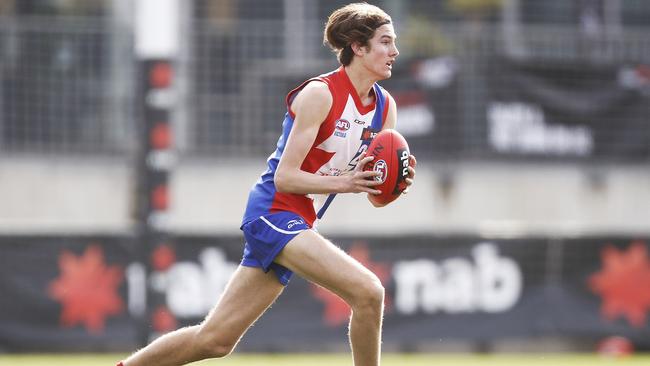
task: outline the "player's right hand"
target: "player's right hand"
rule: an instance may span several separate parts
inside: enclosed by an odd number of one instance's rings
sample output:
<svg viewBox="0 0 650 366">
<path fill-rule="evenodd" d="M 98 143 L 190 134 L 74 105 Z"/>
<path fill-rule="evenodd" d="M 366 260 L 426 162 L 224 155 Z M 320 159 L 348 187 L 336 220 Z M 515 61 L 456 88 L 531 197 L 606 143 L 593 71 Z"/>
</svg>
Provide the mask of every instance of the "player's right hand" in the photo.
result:
<svg viewBox="0 0 650 366">
<path fill-rule="evenodd" d="M 360 157 L 360 159 L 356 166 L 353 170 L 341 175 L 346 179 L 343 192 L 358 193 L 364 192 L 375 195 L 381 194 L 382 191 L 372 188 L 382 183 L 374 178 L 380 176 L 381 173 L 370 170 L 371 171 L 364 171 L 363 169 L 366 165 L 374 160 L 374 156 L 367 156 L 364 152 Z"/>
</svg>

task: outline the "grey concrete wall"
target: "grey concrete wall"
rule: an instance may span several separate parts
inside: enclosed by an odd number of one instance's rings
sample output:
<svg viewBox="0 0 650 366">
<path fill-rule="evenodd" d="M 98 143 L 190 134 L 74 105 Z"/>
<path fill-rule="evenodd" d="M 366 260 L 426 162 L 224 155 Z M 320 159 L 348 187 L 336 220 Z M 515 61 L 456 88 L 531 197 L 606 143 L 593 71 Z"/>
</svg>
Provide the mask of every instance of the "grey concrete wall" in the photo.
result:
<svg viewBox="0 0 650 366">
<path fill-rule="evenodd" d="M 318 227 L 324 234 L 380 234 L 421 233 L 440 234 L 461 233 L 497 236 L 540 235 L 549 236 L 571 236 L 593 234 L 650 234 L 650 165 L 621 165 L 580 167 L 572 165 L 491 164 L 478 162 L 453 165 L 420 164 L 416 182 L 410 193 L 387 207 L 379 209 L 373 208 L 362 194 L 339 195 Z M 0 233 L 42 233 L 128 232 L 132 226 L 132 199 L 134 184 L 132 168 L 124 162 L 92 159 L 55 160 L 21 158 L 17 159 L 0 159 Z M 218 234 L 237 234 L 248 190 L 265 167 L 263 161 L 235 161 L 225 162 L 204 160 L 185 162 L 178 166 L 171 178 L 172 200 L 170 223 L 172 230 L 181 233 Z"/>
</svg>

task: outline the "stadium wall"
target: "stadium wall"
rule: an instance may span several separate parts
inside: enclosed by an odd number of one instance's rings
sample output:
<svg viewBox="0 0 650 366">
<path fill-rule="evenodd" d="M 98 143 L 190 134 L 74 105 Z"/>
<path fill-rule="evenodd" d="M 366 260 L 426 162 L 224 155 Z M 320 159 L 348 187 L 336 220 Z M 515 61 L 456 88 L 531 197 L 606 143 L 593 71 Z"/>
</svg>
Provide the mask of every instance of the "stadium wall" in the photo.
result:
<svg viewBox="0 0 650 366">
<path fill-rule="evenodd" d="M 417 181 L 410 194 L 385 209 L 373 209 L 362 195 L 343 195 L 338 197 L 319 228 L 326 233 L 352 235 L 382 234 L 399 235 L 410 233 L 433 234 L 459 233 L 480 235 L 515 236 L 537 235 L 570 237 L 595 234 L 648 234 L 650 229 L 650 171 L 646 165 L 591 165 L 532 164 L 466 162 L 452 165 L 423 163 L 418 167 Z M 14 158 L 0 160 L 0 232 L 7 234 L 32 233 L 129 233 L 133 226 L 134 173 L 131 166 L 119 161 L 87 159 L 42 159 Z M 171 175 L 171 204 L 168 224 L 171 231 L 179 233 L 221 235 L 237 235 L 248 190 L 265 167 L 260 158 L 257 162 L 249 161 L 184 160 Z"/>
</svg>

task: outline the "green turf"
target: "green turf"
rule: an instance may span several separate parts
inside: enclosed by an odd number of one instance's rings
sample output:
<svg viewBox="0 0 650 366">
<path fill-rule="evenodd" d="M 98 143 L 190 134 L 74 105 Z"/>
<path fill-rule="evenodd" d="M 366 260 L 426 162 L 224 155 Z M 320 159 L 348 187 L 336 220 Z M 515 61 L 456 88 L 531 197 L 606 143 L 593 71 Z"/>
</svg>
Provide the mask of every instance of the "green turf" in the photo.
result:
<svg viewBox="0 0 650 366">
<path fill-rule="evenodd" d="M 497 355 L 427 354 L 384 354 L 382 364 L 384 366 L 527 366 L 596 366 L 605 365 L 646 366 L 650 365 L 650 355 L 641 355 L 619 359 L 605 358 L 593 355 L 565 354 L 501 354 Z M 220 360 L 212 360 L 195 363 L 195 365 L 252 366 L 324 366 L 351 365 L 350 357 L 346 355 L 334 354 L 312 354 L 304 355 L 296 354 L 292 355 L 280 354 L 263 355 L 255 354 L 239 354 Z M 81 354 L 77 355 L 43 354 L 41 355 L 0 355 L 0 365 L 5 366 L 13 365 L 20 366 L 113 366 L 124 355 L 114 354 Z"/>
</svg>

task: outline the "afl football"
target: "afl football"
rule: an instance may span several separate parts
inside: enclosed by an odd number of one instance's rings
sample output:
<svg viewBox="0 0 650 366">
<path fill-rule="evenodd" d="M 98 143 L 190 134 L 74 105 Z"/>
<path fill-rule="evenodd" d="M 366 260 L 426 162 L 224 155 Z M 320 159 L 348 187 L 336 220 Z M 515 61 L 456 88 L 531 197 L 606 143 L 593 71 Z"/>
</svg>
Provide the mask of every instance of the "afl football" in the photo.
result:
<svg viewBox="0 0 650 366">
<path fill-rule="evenodd" d="M 381 204 L 387 204 L 398 198 L 407 186 L 405 179 L 408 177 L 408 169 L 410 162 L 410 151 L 407 143 L 404 137 L 397 131 L 393 129 L 386 129 L 379 132 L 371 142 L 368 148 L 367 155 L 374 156 L 374 160 L 366 164 L 364 171 L 373 170 L 382 174 L 374 178 L 382 183 L 374 187 L 382 192 L 380 195 L 372 195 L 371 198 L 374 202 Z"/>
</svg>

